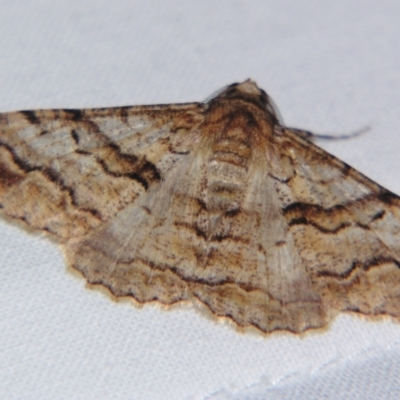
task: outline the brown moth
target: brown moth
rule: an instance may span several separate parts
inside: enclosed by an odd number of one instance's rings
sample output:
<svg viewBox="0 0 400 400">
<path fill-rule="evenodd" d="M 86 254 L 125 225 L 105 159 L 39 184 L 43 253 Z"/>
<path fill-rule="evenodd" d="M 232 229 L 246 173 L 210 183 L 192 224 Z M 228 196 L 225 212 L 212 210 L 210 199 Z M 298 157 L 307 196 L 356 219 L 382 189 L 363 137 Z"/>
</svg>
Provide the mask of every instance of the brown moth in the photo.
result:
<svg viewBox="0 0 400 400">
<path fill-rule="evenodd" d="M 266 333 L 278 330 L 297 332 L 324 327 L 339 311 L 352 311 L 371 316 L 387 315 L 400 319 L 400 198 L 372 181 L 307 140 L 310 133 L 285 127 L 281 122 L 270 97 L 250 79 L 242 83 L 230 85 L 208 102 L 75 110 L 53 110 L 23 111 L 0 114 L 0 207 L 3 215 L 23 222 L 31 228 L 44 231 L 57 240 L 64 249 L 68 264 L 82 273 L 89 283 L 104 285 L 116 296 L 130 296 L 142 303 L 154 301 L 167 305 L 183 301 L 205 306 L 215 315 L 229 318 L 242 327 L 253 326 Z"/>
</svg>

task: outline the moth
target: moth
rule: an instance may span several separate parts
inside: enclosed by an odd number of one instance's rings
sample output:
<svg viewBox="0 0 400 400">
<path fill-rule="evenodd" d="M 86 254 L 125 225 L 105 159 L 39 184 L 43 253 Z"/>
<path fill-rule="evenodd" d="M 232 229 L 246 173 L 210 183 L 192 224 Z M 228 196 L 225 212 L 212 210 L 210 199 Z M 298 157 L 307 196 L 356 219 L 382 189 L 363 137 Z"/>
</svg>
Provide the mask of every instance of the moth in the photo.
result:
<svg viewBox="0 0 400 400">
<path fill-rule="evenodd" d="M 130 296 L 140 303 L 157 302 L 168 305 L 180 302 L 192 303 L 209 310 L 215 316 L 228 318 L 241 327 L 254 327 L 266 333 L 279 330 L 297 333 L 324 327 L 340 312 L 355 312 L 370 316 L 390 316 L 399 321 L 400 315 L 400 198 L 309 141 L 310 133 L 285 127 L 270 97 L 250 79 L 242 83 L 230 85 L 206 102 L 90 109 L 65 109 L 11 112 L 0 114 L 0 208 L 3 215 L 51 236 L 62 245 L 68 265 L 81 272 L 88 282 L 105 286 L 116 296 Z"/>
</svg>

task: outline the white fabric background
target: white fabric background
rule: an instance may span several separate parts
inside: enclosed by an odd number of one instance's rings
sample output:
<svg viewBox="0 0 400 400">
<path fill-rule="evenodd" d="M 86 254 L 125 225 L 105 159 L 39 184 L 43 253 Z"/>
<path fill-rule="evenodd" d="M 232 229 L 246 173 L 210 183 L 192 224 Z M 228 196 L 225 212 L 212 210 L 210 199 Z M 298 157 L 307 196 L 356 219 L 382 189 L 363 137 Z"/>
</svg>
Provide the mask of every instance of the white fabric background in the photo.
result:
<svg viewBox="0 0 400 400">
<path fill-rule="evenodd" d="M 400 193 L 400 114 L 400 4 L 397 0 L 275 1 L 213 1 L 51 0 L 0 0 L 0 111 L 39 108 L 114 106 L 133 104 L 182 102 L 202 100 L 224 85 L 251 77 L 274 97 L 287 124 L 324 133 L 351 132 L 369 124 L 372 130 L 358 139 L 318 143 L 395 193 Z M 348 398 L 355 399 L 400 398 L 400 325 L 388 321 L 370 322 L 348 315 L 340 316 L 327 332 L 306 334 L 302 338 L 287 333 L 267 336 L 252 333 L 242 334 L 226 323 L 218 323 L 187 307 L 165 311 L 150 305 L 139 309 L 126 301 L 117 303 L 100 291 L 86 289 L 83 279 L 67 270 L 59 247 L 39 235 L 28 234 L 12 225 L 0 220 L 0 398 L 71 399 L 295 399 Z"/>
</svg>

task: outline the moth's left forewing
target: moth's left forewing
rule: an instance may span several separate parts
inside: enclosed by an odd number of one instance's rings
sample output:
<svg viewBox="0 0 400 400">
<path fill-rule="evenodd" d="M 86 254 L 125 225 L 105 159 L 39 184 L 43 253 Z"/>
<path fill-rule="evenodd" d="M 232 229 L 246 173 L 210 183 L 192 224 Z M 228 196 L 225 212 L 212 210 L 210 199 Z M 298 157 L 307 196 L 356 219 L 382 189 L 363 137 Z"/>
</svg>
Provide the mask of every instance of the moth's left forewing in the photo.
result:
<svg viewBox="0 0 400 400">
<path fill-rule="evenodd" d="M 400 201 L 399 197 L 373 182 L 357 171 L 320 148 L 286 129 L 277 138 L 277 144 L 281 149 L 281 159 L 288 157 L 293 168 L 293 174 L 282 179 L 275 175 L 274 183 L 289 230 L 294 239 L 295 247 L 313 283 L 313 287 L 320 293 L 324 301 L 324 306 L 329 313 L 334 314 L 339 310 L 356 311 L 371 315 L 385 314 L 400 317 Z"/>
<path fill-rule="evenodd" d="M 0 196 L 1 212 L 10 217 L 21 220 L 33 228 L 49 232 L 63 240 L 73 237 L 82 236 L 109 220 L 128 205 L 137 200 L 152 184 L 161 180 L 165 172 L 182 159 L 190 150 L 190 133 L 202 121 L 203 103 L 173 105 L 126 107 L 78 110 L 44 110 L 7 113 L 0 115 Z"/>
</svg>

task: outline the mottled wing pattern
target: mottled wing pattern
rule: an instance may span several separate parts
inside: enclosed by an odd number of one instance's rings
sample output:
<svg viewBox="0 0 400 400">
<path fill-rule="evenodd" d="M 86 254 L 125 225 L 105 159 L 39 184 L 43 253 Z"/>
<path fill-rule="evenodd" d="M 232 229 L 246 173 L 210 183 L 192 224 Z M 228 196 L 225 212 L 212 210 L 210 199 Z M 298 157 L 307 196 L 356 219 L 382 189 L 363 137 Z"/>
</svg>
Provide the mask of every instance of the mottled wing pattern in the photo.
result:
<svg viewBox="0 0 400 400">
<path fill-rule="evenodd" d="M 354 169 L 318 147 L 286 129 L 276 142 L 283 164 L 287 165 L 286 172 L 274 177 L 274 185 L 280 201 L 282 211 L 299 254 L 316 291 L 321 295 L 325 309 L 334 314 L 338 311 L 354 311 L 369 315 L 383 315 L 400 316 L 400 198 L 386 189 L 375 183 Z"/>
<path fill-rule="evenodd" d="M 83 236 L 98 226 L 110 219 L 145 192 L 151 184 L 161 179 L 163 175 L 191 150 L 186 133 L 201 122 L 203 105 L 193 103 L 173 106 L 147 106 L 76 110 L 46 110 L 13 112 L 0 115 L 0 206 L 4 215 L 24 221 L 33 228 L 47 231 L 61 239 Z"/>
</svg>

